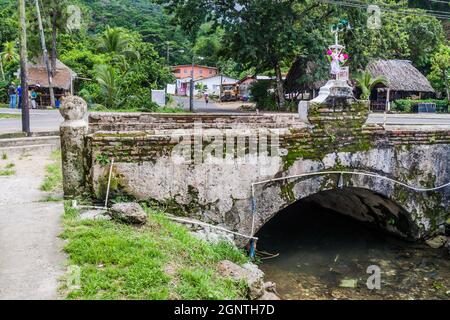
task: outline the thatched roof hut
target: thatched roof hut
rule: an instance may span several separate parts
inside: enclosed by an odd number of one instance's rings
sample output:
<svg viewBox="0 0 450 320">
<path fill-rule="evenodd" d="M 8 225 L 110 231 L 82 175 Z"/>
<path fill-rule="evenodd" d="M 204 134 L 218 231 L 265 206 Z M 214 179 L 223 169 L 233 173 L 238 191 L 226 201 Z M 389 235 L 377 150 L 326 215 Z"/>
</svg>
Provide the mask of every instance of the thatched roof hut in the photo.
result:
<svg viewBox="0 0 450 320">
<path fill-rule="evenodd" d="M 308 58 L 302 57 L 298 57 L 291 67 L 285 81 L 285 89 L 287 94 L 296 93 L 313 92 L 318 91 L 326 83 L 328 79 L 327 69 L 323 65 L 319 65 Z"/>
<path fill-rule="evenodd" d="M 411 98 L 415 99 L 428 98 L 435 96 L 435 91 L 428 80 L 419 70 L 414 67 L 410 61 L 404 60 L 374 60 L 369 63 L 366 69 L 373 77 L 384 76 L 388 79 L 388 85 L 379 85 L 373 90 L 370 97 L 372 110 L 377 111 L 383 111 L 390 108 L 390 102 L 399 99 Z"/>
<path fill-rule="evenodd" d="M 52 84 L 55 89 L 59 89 L 66 92 L 72 91 L 73 82 L 76 77 L 76 73 L 60 61 L 58 59 L 56 62 L 56 67 L 54 73 L 53 72 Z M 43 63 L 43 59 L 39 59 L 37 64 L 30 63 L 27 65 L 28 77 L 28 82 L 29 86 L 44 88 L 48 88 L 49 87 L 47 71 L 45 63 Z"/>
<path fill-rule="evenodd" d="M 372 77 L 375 77 L 383 75 L 388 79 L 389 83 L 387 87 L 392 91 L 403 92 L 413 92 L 417 93 L 421 92 L 426 93 L 434 93 L 435 91 L 426 77 L 407 60 L 377 60 L 369 63 L 366 70 L 371 73 Z"/>
</svg>

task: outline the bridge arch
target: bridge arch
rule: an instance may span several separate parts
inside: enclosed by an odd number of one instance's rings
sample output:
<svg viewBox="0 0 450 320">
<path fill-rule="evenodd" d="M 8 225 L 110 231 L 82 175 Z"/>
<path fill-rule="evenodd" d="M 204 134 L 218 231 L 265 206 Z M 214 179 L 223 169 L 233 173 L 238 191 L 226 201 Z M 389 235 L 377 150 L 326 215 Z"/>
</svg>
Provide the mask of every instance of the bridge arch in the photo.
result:
<svg viewBox="0 0 450 320">
<path fill-rule="evenodd" d="M 415 214 L 424 208 L 412 208 L 408 200 L 412 194 L 417 195 L 433 196 L 434 188 L 427 189 L 415 188 L 396 180 L 377 173 L 360 171 L 332 171 L 299 175 L 294 177 L 280 178 L 255 183 L 252 187 L 252 214 L 249 228 L 254 235 L 269 221 L 284 209 L 300 201 L 310 201 L 318 203 L 323 207 L 351 217 L 362 222 L 369 223 L 381 229 L 409 239 L 417 239 L 421 237 L 421 230 Z"/>
</svg>

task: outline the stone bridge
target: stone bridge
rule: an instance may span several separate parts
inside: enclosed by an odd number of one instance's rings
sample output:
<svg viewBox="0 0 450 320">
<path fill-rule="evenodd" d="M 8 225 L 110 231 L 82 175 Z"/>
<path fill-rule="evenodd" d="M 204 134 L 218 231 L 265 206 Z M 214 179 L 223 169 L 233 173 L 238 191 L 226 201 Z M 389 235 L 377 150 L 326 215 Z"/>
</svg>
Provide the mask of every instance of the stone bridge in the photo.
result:
<svg viewBox="0 0 450 320">
<path fill-rule="evenodd" d="M 66 121 L 61 128 L 66 196 L 78 196 L 84 192 L 99 200 L 105 199 L 110 174 L 110 197 L 143 201 L 175 215 L 194 218 L 247 235 L 253 235 L 269 220 L 284 208 L 302 199 L 319 202 L 324 206 L 408 238 L 418 239 L 433 233 L 449 216 L 450 186 L 435 189 L 450 182 L 450 129 L 423 130 L 419 128 L 393 129 L 367 124 L 368 108 L 364 103 L 353 104 L 350 110 L 333 110 L 317 105 L 310 106 L 308 121 L 301 121 L 296 114 L 194 114 L 98 113 L 89 115 L 88 124 L 80 120 L 84 110 L 75 116 L 71 115 L 80 102 L 70 100 L 65 103 Z"/>
</svg>

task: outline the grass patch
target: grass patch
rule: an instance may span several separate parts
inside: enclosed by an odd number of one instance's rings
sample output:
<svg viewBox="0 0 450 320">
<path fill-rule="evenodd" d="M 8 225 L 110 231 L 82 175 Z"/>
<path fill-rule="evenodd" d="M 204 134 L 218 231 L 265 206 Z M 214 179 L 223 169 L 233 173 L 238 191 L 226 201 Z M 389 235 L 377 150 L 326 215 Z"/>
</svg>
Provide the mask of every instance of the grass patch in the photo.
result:
<svg viewBox="0 0 450 320">
<path fill-rule="evenodd" d="M 15 174 L 16 172 L 15 170 L 9 169 L 0 169 L 0 176 L 11 176 Z"/>
<path fill-rule="evenodd" d="M 46 196 L 42 199 L 38 201 L 41 202 L 43 203 L 46 202 L 59 202 L 64 200 L 64 197 L 61 195 L 50 195 Z"/>
<path fill-rule="evenodd" d="M 13 163 L 9 163 L 3 167 L 0 167 L 0 176 L 10 176 L 15 174 L 17 172 L 13 169 L 15 168 L 15 164 Z M 6 160 L 8 158 L 6 156 L 6 159 L 4 158 L 2 159 Z"/>
<path fill-rule="evenodd" d="M 8 155 L 5 153 L 3 153 L 2 156 L 2 160 L 7 160 L 8 159 Z"/>
<path fill-rule="evenodd" d="M 21 115 L 17 114 L 0 114 L 0 119 L 17 119 L 21 118 Z"/>
<path fill-rule="evenodd" d="M 61 237 L 67 240 L 65 250 L 69 257 L 69 264 L 80 267 L 81 275 L 81 285 L 71 290 L 64 288 L 67 299 L 142 299 L 146 300 L 185 299 L 189 300 L 208 299 L 242 299 L 246 297 L 246 289 L 244 285 L 222 277 L 217 272 L 217 262 L 226 259 L 242 264 L 248 261 L 244 254 L 229 244 L 223 243 L 212 245 L 197 239 L 184 227 L 169 221 L 162 213 L 149 210 L 149 221 L 145 227 L 137 228 L 109 221 L 82 221 L 75 219 L 78 213 L 66 201 L 64 218 L 65 230 Z"/>
<path fill-rule="evenodd" d="M 50 192 L 59 192 L 62 188 L 62 173 L 61 158 L 61 154 L 59 150 L 52 152 L 50 158 L 55 162 L 46 166 L 46 175 L 43 183 L 41 186 L 41 191 Z"/>
</svg>

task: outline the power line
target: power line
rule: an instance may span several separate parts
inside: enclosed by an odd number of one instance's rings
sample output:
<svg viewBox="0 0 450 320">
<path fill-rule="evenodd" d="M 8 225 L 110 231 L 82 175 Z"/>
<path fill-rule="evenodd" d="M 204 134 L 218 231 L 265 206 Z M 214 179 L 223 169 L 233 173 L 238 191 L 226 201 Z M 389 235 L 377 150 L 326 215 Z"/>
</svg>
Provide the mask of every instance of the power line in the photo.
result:
<svg viewBox="0 0 450 320">
<path fill-rule="evenodd" d="M 450 19 L 450 12 L 448 11 L 432 10 L 416 8 L 407 8 L 410 9 L 415 9 L 424 10 L 426 13 L 430 13 L 431 15 L 449 17 Z M 385 3 L 380 2 L 382 3 L 379 3 L 380 7 L 380 9 L 383 8 L 383 10 L 388 11 L 397 11 L 408 14 L 409 12 L 411 12 L 406 9 L 401 9 L 397 10 L 392 8 L 386 7 L 388 5 Z M 369 4 L 360 1 L 358 0 L 347 0 L 348 2 L 352 2 L 357 3 L 364 6 L 366 6 Z"/>
<path fill-rule="evenodd" d="M 446 4 L 450 4 L 450 1 L 435 0 L 429 0 L 430 2 L 441 3 Z"/>
<path fill-rule="evenodd" d="M 437 14 L 430 12 L 423 12 L 417 11 L 417 12 L 405 10 L 399 10 L 391 9 L 384 7 L 380 7 L 381 11 L 399 14 L 413 15 L 430 17 L 434 17 L 434 18 L 447 20 L 450 19 L 450 14 L 446 15 L 445 13 L 441 14 Z M 324 3 L 347 7 L 363 9 L 367 9 L 368 5 L 364 3 L 358 2 L 351 2 L 331 0 L 319 0 L 319 1 Z"/>
<path fill-rule="evenodd" d="M 399 14 L 413 15 L 433 17 L 440 19 L 450 19 L 450 13 L 449 15 L 443 14 L 437 14 L 429 12 L 413 12 L 405 10 L 399 10 L 391 9 L 384 7 L 380 7 L 381 11 Z M 368 9 L 368 5 L 364 3 L 358 2 L 351 2 L 331 0 L 318 0 L 325 3 L 348 7 L 364 9 Z"/>
</svg>

